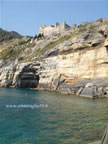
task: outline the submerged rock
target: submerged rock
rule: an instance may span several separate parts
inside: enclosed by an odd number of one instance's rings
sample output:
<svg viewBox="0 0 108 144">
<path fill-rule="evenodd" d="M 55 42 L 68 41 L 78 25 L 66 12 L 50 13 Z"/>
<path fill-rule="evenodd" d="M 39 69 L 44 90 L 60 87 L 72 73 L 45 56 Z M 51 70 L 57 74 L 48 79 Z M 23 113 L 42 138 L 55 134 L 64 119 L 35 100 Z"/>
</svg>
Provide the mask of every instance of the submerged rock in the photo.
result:
<svg viewBox="0 0 108 144">
<path fill-rule="evenodd" d="M 82 91 L 80 95 L 80 96 L 84 97 L 97 98 L 98 97 L 96 87 L 92 86 L 93 87 L 89 86 L 91 87 L 85 87 Z"/>
<path fill-rule="evenodd" d="M 91 144 L 108 144 L 108 127 L 105 131 L 105 132 L 101 141 L 94 142 L 92 143 L 88 143 Z"/>
<path fill-rule="evenodd" d="M 101 141 L 96 141 L 98 142 L 88 143 L 91 144 L 101 144 Z"/>
<path fill-rule="evenodd" d="M 101 144 L 108 144 L 108 127 L 105 131 L 105 132 L 102 139 Z"/>
<path fill-rule="evenodd" d="M 87 83 L 85 86 L 85 87 L 80 94 L 80 96 L 94 98 L 101 98 L 105 97 L 105 92 L 103 87 L 99 87 L 95 85 L 92 83 Z"/>
</svg>

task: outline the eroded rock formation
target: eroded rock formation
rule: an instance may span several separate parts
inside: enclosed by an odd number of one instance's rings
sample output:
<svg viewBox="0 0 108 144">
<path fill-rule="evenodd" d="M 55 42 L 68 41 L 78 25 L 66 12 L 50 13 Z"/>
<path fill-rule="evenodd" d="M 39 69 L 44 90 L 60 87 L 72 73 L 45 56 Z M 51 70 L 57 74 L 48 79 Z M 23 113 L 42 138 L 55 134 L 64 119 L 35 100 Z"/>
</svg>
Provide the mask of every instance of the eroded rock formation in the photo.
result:
<svg viewBox="0 0 108 144">
<path fill-rule="evenodd" d="M 0 74 L 1 72 L 0 79 L 0 86 L 3 87 L 11 87 L 26 88 L 36 88 L 39 82 L 39 75 L 37 73 L 36 69 L 32 67 L 33 66 L 29 63 L 25 63 L 21 64 L 10 63 L 12 64 L 9 64 L 9 67 L 7 64 L 1 68 Z"/>
<path fill-rule="evenodd" d="M 34 88 L 43 89 L 56 90 L 68 94 L 74 94 L 83 96 L 98 97 L 102 97 L 107 96 L 108 88 L 108 19 L 104 19 L 102 20 L 98 20 L 94 22 L 88 23 L 84 23 L 76 27 L 74 30 L 70 29 L 60 36 L 55 34 L 50 37 L 45 37 L 45 36 L 40 39 L 34 39 L 21 43 L 22 50 L 14 57 L 14 61 L 6 57 L 4 61 L 5 56 L 3 55 L 1 59 L 0 68 L 0 87 L 30 87 Z M 12 51 L 14 48 L 14 54 L 15 53 L 20 46 L 15 44 L 15 47 L 12 47 Z M 4 48 L 2 48 L 0 53 L 4 52 Z M 19 61 L 16 63 L 16 59 Z"/>
</svg>

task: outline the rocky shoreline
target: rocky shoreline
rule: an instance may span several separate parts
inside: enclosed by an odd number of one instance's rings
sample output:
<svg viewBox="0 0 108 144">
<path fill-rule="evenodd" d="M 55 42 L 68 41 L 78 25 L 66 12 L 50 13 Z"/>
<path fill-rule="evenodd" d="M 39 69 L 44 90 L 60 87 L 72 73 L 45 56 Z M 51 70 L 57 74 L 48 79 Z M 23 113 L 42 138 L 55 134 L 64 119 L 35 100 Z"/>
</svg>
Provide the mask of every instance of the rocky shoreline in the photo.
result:
<svg viewBox="0 0 108 144">
<path fill-rule="evenodd" d="M 6 65 L 5 67 L 3 66 L 1 73 L 2 73 L 1 78 L 2 78 L 0 82 L 0 87 L 5 87 L 26 88 L 31 88 L 37 90 L 45 90 L 56 91 L 69 95 L 74 95 L 83 97 L 94 98 L 101 98 L 108 97 L 108 77 L 104 78 L 86 79 L 81 79 L 77 81 L 73 84 L 69 84 L 65 83 L 65 79 L 62 74 L 60 74 L 53 79 L 52 79 L 50 83 L 40 83 L 40 64 L 38 63 L 29 63 L 17 64 L 16 62 L 11 65 L 11 66 Z"/>
<path fill-rule="evenodd" d="M 42 34 L 33 38 L 25 37 L 18 39 L 11 40 L 0 43 L 0 87 L 4 87 L 27 88 L 32 88 L 40 90 L 45 90 L 58 91 L 65 94 L 81 96 L 81 97 L 98 98 L 108 97 L 108 19 L 102 19 L 89 23 L 83 23 L 79 26 L 69 27 L 68 29 L 64 29 L 63 33 L 54 33 L 54 34 L 50 32 L 50 35 L 45 36 Z"/>
</svg>

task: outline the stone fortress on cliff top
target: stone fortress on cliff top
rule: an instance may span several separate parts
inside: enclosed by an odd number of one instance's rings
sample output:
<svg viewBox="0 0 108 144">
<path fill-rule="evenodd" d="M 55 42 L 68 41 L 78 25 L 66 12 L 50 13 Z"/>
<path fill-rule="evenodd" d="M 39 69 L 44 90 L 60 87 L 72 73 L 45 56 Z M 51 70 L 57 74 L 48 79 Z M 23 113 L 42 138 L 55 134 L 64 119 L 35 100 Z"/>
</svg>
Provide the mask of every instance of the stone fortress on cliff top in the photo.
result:
<svg viewBox="0 0 108 144">
<path fill-rule="evenodd" d="M 77 27 L 74 23 L 72 26 L 69 26 L 66 22 L 65 20 L 62 24 L 60 24 L 57 22 L 56 21 L 56 25 L 47 25 L 49 26 L 44 25 L 40 25 L 40 28 L 39 33 L 43 34 L 45 36 L 49 36 L 59 34 L 65 33 L 67 31 L 71 30 L 75 30 L 76 26 Z"/>
</svg>

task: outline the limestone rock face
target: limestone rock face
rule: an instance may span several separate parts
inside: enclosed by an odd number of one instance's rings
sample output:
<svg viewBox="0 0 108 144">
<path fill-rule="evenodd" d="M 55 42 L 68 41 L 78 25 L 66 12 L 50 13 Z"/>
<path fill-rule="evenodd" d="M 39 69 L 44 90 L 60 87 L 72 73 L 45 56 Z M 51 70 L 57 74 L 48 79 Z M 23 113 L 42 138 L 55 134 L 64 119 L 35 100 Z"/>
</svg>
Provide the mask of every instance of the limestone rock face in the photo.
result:
<svg viewBox="0 0 108 144">
<path fill-rule="evenodd" d="M 58 90 L 68 94 L 79 93 L 82 95 L 85 93 L 85 95 L 104 97 L 105 90 L 104 92 L 103 89 L 104 88 L 108 86 L 108 52 L 107 45 L 108 47 L 107 38 L 100 31 L 104 30 L 102 26 L 101 28 L 94 32 L 89 32 L 89 31 L 82 33 L 84 34 L 77 35 L 73 38 L 71 38 L 66 41 L 65 41 L 49 51 L 54 51 L 54 48 L 56 52 L 58 49 L 58 53 L 57 53 L 53 55 L 47 55 L 43 60 L 41 63 L 40 76 L 39 84 L 44 86 L 45 84 L 46 88 Z M 85 87 L 87 83 L 93 83 L 93 87 Z M 80 87 L 82 92 L 77 92 L 79 91 Z M 94 87 L 95 84 L 95 89 Z"/>
<path fill-rule="evenodd" d="M 56 75 L 57 75 L 61 74 L 64 78 L 66 83 L 70 83 L 74 84 L 76 80 L 82 79 L 84 78 L 89 79 L 97 77 L 107 77 L 108 71 L 107 65 L 108 61 L 108 57 L 106 48 L 102 45 L 102 46 L 96 49 L 84 50 L 71 53 L 70 53 L 66 55 L 64 54 L 51 57 L 45 58 L 42 64 L 41 62 L 41 67 L 42 67 L 41 71 L 42 81 L 51 81 L 51 77 L 52 78 Z M 44 75 L 44 80 L 43 78 Z M 41 82 L 41 77 L 40 80 Z"/>
<path fill-rule="evenodd" d="M 14 87 L 29 88 L 34 88 L 34 87 L 36 88 L 38 84 L 39 80 L 39 77 L 37 73 L 35 68 L 31 67 L 31 64 L 30 63 L 20 64 L 15 64 L 14 62 L 12 63 L 8 66 L 8 63 L 0 69 L 0 87 Z"/>
<path fill-rule="evenodd" d="M 80 25 L 75 27 L 74 32 L 71 28 L 66 30 L 64 34 L 62 33 L 58 36 L 54 37 L 50 35 L 49 37 L 45 37 L 41 39 L 37 40 L 38 39 L 33 40 L 34 44 L 31 48 L 25 47 L 32 44 L 28 42 L 27 45 L 24 40 L 24 45 L 20 42 L 22 47 L 24 50 L 20 56 L 20 60 L 23 56 L 29 61 L 21 62 L 17 62 L 10 60 L 6 60 L 1 59 L 0 64 L 0 87 L 31 87 L 41 89 L 46 89 L 59 91 L 67 94 L 88 95 L 92 96 L 96 95 L 99 97 L 104 97 L 107 92 L 106 89 L 108 86 L 108 19 L 101 21 L 97 21 L 89 23 L 84 23 Z M 3 47 L 6 45 L 4 43 Z M 0 53 L 2 52 L 2 48 Z M 95 93 L 94 91 L 95 88 Z"/>
<path fill-rule="evenodd" d="M 15 85 L 15 87 L 28 88 L 36 88 L 38 84 L 39 80 L 39 77 L 37 73 L 36 74 L 36 69 L 34 69 L 34 68 L 29 65 L 31 64 L 26 65 L 28 64 L 24 65 L 21 65 L 17 66 L 17 67 L 19 71 L 19 73 L 16 69 L 17 74 L 16 72 L 15 74 L 13 82 L 13 85 Z"/>
</svg>

